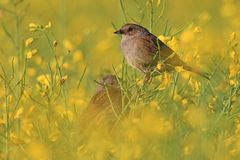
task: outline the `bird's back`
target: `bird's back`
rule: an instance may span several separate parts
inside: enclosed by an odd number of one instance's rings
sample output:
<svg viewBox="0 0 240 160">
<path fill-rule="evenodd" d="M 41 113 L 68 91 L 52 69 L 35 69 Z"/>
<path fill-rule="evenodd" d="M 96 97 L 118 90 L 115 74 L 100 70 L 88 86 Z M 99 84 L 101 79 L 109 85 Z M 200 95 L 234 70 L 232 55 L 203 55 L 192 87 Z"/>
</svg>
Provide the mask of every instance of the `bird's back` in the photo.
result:
<svg viewBox="0 0 240 160">
<path fill-rule="evenodd" d="M 90 124 L 97 125 L 101 125 L 101 123 L 106 124 L 111 124 L 117 121 L 117 116 L 119 116 L 121 114 L 122 110 L 122 94 L 120 89 L 116 88 L 111 88 L 107 90 L 101 90 L 94 95 L 91 100 L 88 106 L 82 114 L 81 119 L 81 121 L 88 124 L 88 127 Z"/>
</svg>

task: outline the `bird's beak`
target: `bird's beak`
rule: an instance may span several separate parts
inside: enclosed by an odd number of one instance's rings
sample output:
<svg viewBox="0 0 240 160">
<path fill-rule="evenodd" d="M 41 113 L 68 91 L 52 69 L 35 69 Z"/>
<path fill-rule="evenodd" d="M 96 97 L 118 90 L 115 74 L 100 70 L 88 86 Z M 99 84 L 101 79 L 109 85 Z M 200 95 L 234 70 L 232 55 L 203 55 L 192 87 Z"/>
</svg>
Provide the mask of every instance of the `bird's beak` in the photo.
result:
<svg viewBox="0 0 240 160">
<path fill-rule="evenodd" d="M 114 34 L 123 34 L 123 31 L 121 29 L 116 31 L 115 30 Z"/>
</svg>

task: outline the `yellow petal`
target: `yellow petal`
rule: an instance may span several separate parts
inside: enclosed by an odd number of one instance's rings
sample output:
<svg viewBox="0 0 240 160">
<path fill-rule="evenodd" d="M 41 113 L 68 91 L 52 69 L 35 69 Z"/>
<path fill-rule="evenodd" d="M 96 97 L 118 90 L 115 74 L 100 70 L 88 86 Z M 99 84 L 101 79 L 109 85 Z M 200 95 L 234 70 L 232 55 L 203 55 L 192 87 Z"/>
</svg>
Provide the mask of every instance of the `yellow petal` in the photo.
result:
<svg viewBox="0 0 240 160">
<path fill-rule="evenodd" d="M 15 144 L 24 144 L 25 142 L 18 137 L 15 133 L 11 133 L 10 136 L 11 141 Z"/>
<path fill-rule="evenodd" d="M 30 52 L 27 52 L 27 59 L 31 59 L 33 55 L 32 51 L 28 51 Z"/>
<path fill-rule="evenodd" d="M 31 37 L 32 38 L 28 38 L 25 42 L 25 46 L 27 47 L 33 43 L 34 39 Z"/>
<path fill-rule="evenodd" d="M 5 121 L 4 120 L 0 118 L 0 125 L 5 124 Z"/>
<path fill-rule="evenodd" d="M 175 70 L 180 73 L 181 72 L 185 71 L 183 68 L 183 66 L 177 66 L 176 65 Z"/>
<path fill-rule="evenodd" d="M 164 64 L 162 63 L 158 63 L 157 65 L 157 69 L 160 70 L 163 68 Z"/>
<path fill-rule="evenodd" d="M 29 26 L 29 28 L 37 28 L 38 26 L 38 25 L 34 23 L 30 23 Z"/>
<path fill-rule="evenodd" d="M 194 28 L 194 33 L 201 33 L 202 32 L 202 28 L 199 26 L 198 26 Z"/>
<path fill-rule="evenodd" d="M 18 119 L 23 112 L 23 107 L 22 107 L 18 109 L 14 116 L 14 119 Z"/>
</svg>

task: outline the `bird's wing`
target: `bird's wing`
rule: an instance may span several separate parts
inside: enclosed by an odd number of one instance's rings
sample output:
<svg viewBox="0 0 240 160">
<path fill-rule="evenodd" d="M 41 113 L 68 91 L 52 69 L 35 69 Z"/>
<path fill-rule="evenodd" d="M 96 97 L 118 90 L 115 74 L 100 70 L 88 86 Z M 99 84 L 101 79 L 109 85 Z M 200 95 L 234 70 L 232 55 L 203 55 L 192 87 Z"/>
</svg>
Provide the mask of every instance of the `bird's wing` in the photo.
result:
<svg viewBox="0 0 240 160">
<path fill-rule="evenodd" d="M 180 58 L 174 51 L 160 40 L 155 36 L 152 34 L 148 35 L 152 38 L 150 38 L 158 48 L 158 51 L 160 48 L 160 57 L 162 61 L 163 61 L 166 66 L 165 66 L 164 70 L 169 71 L 167 70 L 172 70 L 177 66 L 182 66 L 183 68 L 184 69 L 188 71 L 193 72 L 206 78 L 207 79 L 209 79 L 209 74 L 200 70 L 201 69 L 195 68 L 194 68 L 188 65 L 183 61 Z"/>
<path fill-rule="evenodd" d="M 158 48 L 156 44 L 155 45 L 156 40 L 155 40 L 150 36 L 142 36 L 142 37 L 135 39 L 138 40 L 137 44 L 138 42 L 140 46 L 143 47 L 144 50 L 147 51 L 148 54 L 153 57 L 154 56 L 157 54 L 158 50 Z"/>
<path fill-rule="evenodd" d="M 158 49 L 154 42 L 151 38 L 151 37 L 146 36 L 142 36 L 135 39 L 135 43 L 137 43 L 139 47 L 138 48 L 139 51 L 136 58 L 138 58 L 138 62 L 141 62 L 141 67 L 146 68 L 141 70 L 147 70 L 148 67 L 152 66 L 156 66 L 158 62 L 159 58 Z"/>
<path fill-rule="evenodd" d="M 120 113 L 122 108 L 121 107 L 121 101 L 122 103 L 121 94 L 121 90 L 112 88 L 108 90 L 108 94 L 105 89 L 98 92 L 93 96 L 89 104 L 89 105 L 84 112 L 83 115 L 93 118 L 100 113 L 107 114 L 110 112 L 112 113 L 112 107 L 114 107 L 114 110 L 118 113 Z M 112 105 L 114 106 L 111 106 Z"/>
<path fill-rule="evenodd" d="M 186 66 L 186 65 L 174 51 L 164 43 L 155 36 L 156 35 L 150 34 L 149 36 L 151 40 L 154 43 L 158 50 L 160 50 L 160 58 L 164 63 L 170 67 L 181 66 Z"/>
</svg>

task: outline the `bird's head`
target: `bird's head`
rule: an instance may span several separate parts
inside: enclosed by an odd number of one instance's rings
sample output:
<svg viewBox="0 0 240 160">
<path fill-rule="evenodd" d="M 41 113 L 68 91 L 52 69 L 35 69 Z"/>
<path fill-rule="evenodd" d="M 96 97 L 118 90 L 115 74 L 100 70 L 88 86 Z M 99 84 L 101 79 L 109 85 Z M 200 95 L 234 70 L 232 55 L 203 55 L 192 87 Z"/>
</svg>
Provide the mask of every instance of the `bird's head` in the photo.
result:
<svg viewBox="0 0 240 160">
<path fill-rule="evenodd" d="M 123 25 L 120 29 L 114 32 L 114 34 L 118 34 L 124 36 L 133 36 L 142 35 L 150 32 L 145 28 L 139 25 L 131 23 L 129 23 L 124 25 Z"/>
<path fill-rule="evenodd" d="M 119 88 L 119 84 L 118 79 L 115 75 L 108 75 L 104 77 L 103 77 L 101 81 L 99 82 L 96 81 L 98 85 L 97 87 L 97 91 L 105 90 L 106 86 L 108 88 Z"/>
</svg>

